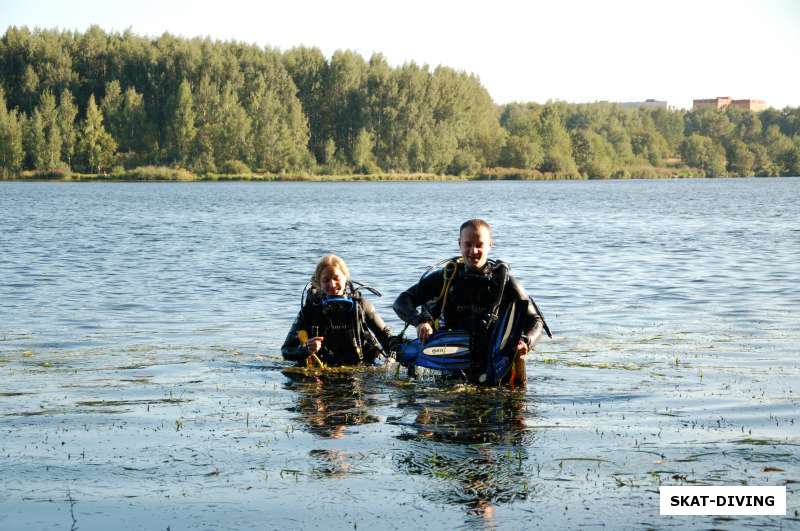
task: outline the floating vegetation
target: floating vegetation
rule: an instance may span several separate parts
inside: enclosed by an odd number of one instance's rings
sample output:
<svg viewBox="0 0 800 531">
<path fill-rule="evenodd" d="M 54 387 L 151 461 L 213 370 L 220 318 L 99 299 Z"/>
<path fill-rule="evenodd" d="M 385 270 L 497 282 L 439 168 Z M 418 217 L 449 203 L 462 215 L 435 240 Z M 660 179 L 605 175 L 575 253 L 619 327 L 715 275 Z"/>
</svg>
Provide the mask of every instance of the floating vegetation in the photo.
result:
<svg viewBox="0 0 800 531">
<path fill-rule="evenodd" d="M 736 439 L 732 444 L 743 445 L 766 446 L 800 446 L 800 442 L 779 441 L 775 440 L 764 439 L 748 438 Z"/>
<path fill-rule="evenodd" d="M 130 400 L 112 400 L 90 401 L 81 401 L 77 402 L 77 405 L 84 406 L 95 406 L 106 407 L 132 405 L 142 405 L 165 404 L 179 404 L 191 402 L 191 399 L 164 398 L 162 399 L 152 399 Z"/>
<path fill-rule="evenodd" d="M 561 462 L 576 461 L 599 462 L 606 463 L 611 461 L 606 459 L 590 457 L 559 457 L 554 460 Z"/>
<path fill-rule="evenodd" d="M 569 360 L 551 357 L 549 358 L 543 358 L 539 360 L 541 363 L 550 364 L 558 364 L 570 367 L 605 369 L 623 370 L 630 371 L 636 371 L 641 370 L 642 367 L 632 362 L 625 363 L 613 362 L 592 362 L 573 360 Z"/>
</svg>

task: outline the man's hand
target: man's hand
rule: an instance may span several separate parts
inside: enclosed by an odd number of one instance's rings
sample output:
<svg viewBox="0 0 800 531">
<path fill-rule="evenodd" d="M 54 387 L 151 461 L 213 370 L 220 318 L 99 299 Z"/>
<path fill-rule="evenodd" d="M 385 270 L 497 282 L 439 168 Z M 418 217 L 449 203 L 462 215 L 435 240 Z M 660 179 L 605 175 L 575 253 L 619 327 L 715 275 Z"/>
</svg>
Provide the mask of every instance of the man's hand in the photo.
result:
<svg viewBox="0 0 800 531">
<path fill-rule="evenodd" d="M 529 350 L 527 342 L 526 342 L 521 339 L 518 342 L 516 349 L 516 353 L 519 358 L 523 358 L 528 354 Z"/>
<path fill-rule="evenodd" d="M 417 332 L 417 336 L 423 343 L 427 341 L 429 337 L 433 334 L 433 328 L 429 322 L 424 322 L 419 324 L 416 328 Z"/>
</svg>

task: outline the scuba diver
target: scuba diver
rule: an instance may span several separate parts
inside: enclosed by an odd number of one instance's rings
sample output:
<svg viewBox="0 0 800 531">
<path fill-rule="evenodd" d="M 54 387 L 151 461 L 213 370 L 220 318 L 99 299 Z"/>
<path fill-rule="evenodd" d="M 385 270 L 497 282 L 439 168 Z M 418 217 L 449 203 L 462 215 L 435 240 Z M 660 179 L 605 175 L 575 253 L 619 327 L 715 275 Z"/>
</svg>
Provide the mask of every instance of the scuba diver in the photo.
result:
<svg viewBox="0 0 800 531">
<path fill-rule="evenodd" d="M 469 382 L 492 385 L 504 383 L 525 385 L 524 356 L 532 349 L 544 329 L 550 335 L 549 329 L 535 303 L 508 271 L 508 265 L 498 260 L 489 260 L 488 255 L 493 244 L 491 226 L 483 219 L 470 219 L 460 226 L 458 243 L 461 255 L 444 263 L 442 267 L 427 271 L 419 281 L 398 296 L 392 308 L 405 323 L 416 327 L 419 352 L 428 354 L 427 358 L 414 352 L 405 356 L 399 356 L 397 360 L 409 366 L 411 375 L 416 356 L 431 363 L 429 367 L 446 371 L 451 367 L 458 369 Z M 436 347 L 428 347 L 446 331 L 459 331 L 460 337 L 452 334 Z M 463 348 L 457 349 L 453 343 L 460 343 Z M 452 365 L 446 364 L 451 353 Z"/>
<path fill-rule="evenodd" d="M 376 290 L 352 281 L 346 263 L 337 255 L 326 255 L 319 260 L 308 289 L 304 289 L 300 310 L 285 340 L 281 350 L 283 358 L 308 367 L 318 366 L 369 365 L 383 358 L 389 350 L 391 340 L 390 331 L 371 303 L 362 296 L 360 290 L 365 289 L 380 296 Z"/>
</svg>

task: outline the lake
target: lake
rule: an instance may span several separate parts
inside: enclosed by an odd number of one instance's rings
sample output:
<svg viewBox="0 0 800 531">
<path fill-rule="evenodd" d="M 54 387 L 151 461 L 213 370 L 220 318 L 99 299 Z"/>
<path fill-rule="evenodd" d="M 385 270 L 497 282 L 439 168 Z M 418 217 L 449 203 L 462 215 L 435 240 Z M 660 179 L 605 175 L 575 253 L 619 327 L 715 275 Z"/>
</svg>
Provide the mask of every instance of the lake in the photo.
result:
<svg viewBox="0 0 800 531">
<path fill-rule="evenodd" d="M 466 529 L 576 528 L 786 528 L 800 526 L 800 355 L 800 178 L 651 181 L 354 183 L 0 183 L 0 528 L 261 529 L 265 528 L 404 529 L 414 526 Z M 315 378 L 287 377 L 279 348 L 299 307 L 301 292 L 320 255 L 333 251 L 348 261 L 353 278 L 381 290 L 383 298 L 370 297 L 391 327 L 403 328 L 390 308 L 395 296 L 415 282 L 429 265 L 457 254 L 457 226 L 470 217 L 484 217 L 494 226 L 494 257 L 503 259 L 540 305 L 556 337 L 542 340 L 528 359 L 528 386 L 523 390 L 477 389 L 428 380 L 408 381 L 401 372 L 367 370 Z M 787 485 L 787 517 L 659 517 L 659 485 L 744 485 Z"/>
</svg>

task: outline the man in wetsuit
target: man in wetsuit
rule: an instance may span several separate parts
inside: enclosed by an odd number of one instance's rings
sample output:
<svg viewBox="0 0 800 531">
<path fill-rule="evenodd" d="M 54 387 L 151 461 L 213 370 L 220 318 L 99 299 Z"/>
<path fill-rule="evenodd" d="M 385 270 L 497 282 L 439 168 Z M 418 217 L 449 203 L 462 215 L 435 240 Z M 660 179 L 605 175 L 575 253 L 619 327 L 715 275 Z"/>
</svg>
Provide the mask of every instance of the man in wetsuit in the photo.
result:
<svg viewBox="0 0 800 531">
<path fill-rule="evenodd" d="M 416 327 L 418 337 L 424 342 L 433 334 L 436 323 L 440 328 L 468 331 L 471 337 L 472 366 L 468 377 L 475 382 L 485 371 L 490 328 L 497 316 L 498 308 L 505 307 L 515 301 L 520 301 L 526 308 L 521 325 L 522 334 L 516 345 L 517 365 L 517 383 L 524 383 L 524 356 L 533 348 L 543 329 L 544 321 L 525 291 L 507 271 L 507 265 L 498 261 L 489 261 L 488 254 L 493 244 L 490 224 L 481 219 L 470 219 L 460 226 L 458 243 L 461 254 L 460 260 L 448 262 L 443 268 L 433 270 L 422 277 L 419 282 L 400 294 L 393 305 L 394 310 L 402 320 Z"/>
</svg>

